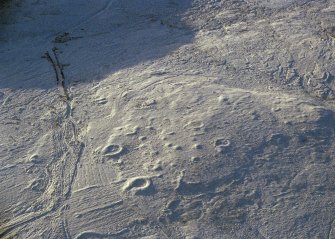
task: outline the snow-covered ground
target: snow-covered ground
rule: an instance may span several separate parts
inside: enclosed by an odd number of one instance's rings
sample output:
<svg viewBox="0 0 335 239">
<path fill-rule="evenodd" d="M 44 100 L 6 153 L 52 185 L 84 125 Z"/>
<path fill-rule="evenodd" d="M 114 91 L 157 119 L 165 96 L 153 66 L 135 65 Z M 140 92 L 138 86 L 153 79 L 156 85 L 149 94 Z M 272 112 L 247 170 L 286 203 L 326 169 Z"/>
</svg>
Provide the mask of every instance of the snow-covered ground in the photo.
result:
<svg viewBox="0 0 335 239">
<path fill-rule="evenodd" d="M 334 116 L 335 64 L 335 0 L 245 0 L 57 0 L 8 0 L 0 7 L 0 238 L 151 238 L 335 238 L 335 120 Z"/>
</svg>

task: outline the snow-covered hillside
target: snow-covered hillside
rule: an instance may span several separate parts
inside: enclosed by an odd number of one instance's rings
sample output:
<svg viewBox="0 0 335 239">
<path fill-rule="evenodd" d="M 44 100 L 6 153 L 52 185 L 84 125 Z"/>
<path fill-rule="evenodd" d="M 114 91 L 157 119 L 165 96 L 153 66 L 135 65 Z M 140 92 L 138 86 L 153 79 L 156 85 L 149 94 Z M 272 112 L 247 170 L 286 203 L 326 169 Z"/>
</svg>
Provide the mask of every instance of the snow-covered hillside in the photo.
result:
<svg viewBox="0 0 335 239">
<path fill-rule="evenodd" d="M 306 1 L 302 0 L 221 0 L 58 0 L 10 0 L 0 6 L 0 238 L 151 238 L 335 238 L 335 173 L 335 120 L 334 115 L 335 65 L 334 61 L 335 37 L 335 2 L 331 0 Z"/>
</svg>

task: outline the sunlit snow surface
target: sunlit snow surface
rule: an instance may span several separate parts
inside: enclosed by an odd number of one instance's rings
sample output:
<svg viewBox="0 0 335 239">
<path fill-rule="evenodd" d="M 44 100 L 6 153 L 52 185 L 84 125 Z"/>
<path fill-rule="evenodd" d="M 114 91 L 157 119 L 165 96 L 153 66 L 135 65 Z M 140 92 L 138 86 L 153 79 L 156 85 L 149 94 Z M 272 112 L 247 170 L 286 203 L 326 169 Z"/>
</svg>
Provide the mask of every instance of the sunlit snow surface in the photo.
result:
<svg viewBox="0 0 335 239">
<path fill-rule="evenodd" d="M 335 64 L 333 58 L 335 43 L 335 1 L 274 0 L 220 1 L 191 0 L 179 1 L 167 0 L 89 1 L 13 0 L 1 7 L 0 34 L 0 238 L 144 238 L 335 238 L 334 219 L 335 164 L 334 117 Z"/>
</svg>

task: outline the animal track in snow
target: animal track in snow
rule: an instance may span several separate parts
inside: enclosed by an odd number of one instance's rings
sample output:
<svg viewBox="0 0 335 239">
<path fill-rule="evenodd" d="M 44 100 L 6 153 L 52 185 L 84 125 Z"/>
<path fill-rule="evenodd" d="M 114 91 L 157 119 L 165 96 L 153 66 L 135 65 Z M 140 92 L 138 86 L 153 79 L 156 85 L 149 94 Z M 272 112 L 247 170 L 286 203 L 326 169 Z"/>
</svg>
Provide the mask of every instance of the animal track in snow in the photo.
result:
<svg viewBox="0 0 335 239">
<path fill-rule="evenodd" d="M 123 191 L 133 191 L 135 195 L 141 195 L 148 194 L 153 191 L 153 185 L 151 179 L 152 178 L 144 177 L 135 177 L 127 180 L 123 188 Z"/>
<path fill-rule="evenodd" d="M 147 99 L 143 98 L 145 99 L 137 99 L 137 102 L 135 106 L 136 109 L 151 109 L 155 108 L 157 104 L 156 100 L 152 99 Z"/>
<path fill-rule="evenodd" d="M 163 209 L 158 219 L 161 223 L 166 224 L 172 222 L 180 221 L 184 223 L 186 223 L 190 221 L 199 219 L 203 214 L 202 209 L 204 205 L 202 200 L 185 200 L 175 199 L 168 202 Z"/>
<path fill-rule="evenodd" d="M 191 121 L 187 123 L 184 127 L 185 129 L 189 129 L 197 131 L 204 127 L 204 123 L 201 121 Z"/>
<path fill-rule="evenodd" d="M 219 151 L 219 153 L 224 151 L 225 150 L 229 147 L 230 147 L 231 143 L 230 140 L 222 138 L 220 138 L 216 140 L 215 143 L 215 148 L 218 153 Z"/>
<path fill-rule="evenodd" d="M 115 144 L 109 144 L 102 149 L 102 153 L 104 157 L 106 157 L 114 159 L 120 156 L 124 150 L 124 149 L 121 145 Z"/>
<path fill-rule="evenodd" d="M 194 149 L 200 150 L 204 148 L 204 146 L 200 144 L 195 144 L 191 147 Z"/>
<path fill-rule="evenodd" d="M 30 156 L 29 161 L 30 162 L 35 163 L 33 164 L 38 164 L 43 162 L 43 158 L 42 158 L 38 155 L 36 154 L 34 154 Z"/>
</svg>

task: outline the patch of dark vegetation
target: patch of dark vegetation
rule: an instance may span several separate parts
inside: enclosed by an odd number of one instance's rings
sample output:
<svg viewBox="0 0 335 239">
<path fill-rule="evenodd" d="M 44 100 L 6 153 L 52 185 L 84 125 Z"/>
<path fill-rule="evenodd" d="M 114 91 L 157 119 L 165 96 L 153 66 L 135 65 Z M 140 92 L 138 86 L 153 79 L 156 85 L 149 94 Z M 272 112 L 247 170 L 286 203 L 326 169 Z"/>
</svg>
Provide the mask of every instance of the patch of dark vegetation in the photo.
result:
<svg viewBox="0 0 335 239">
<path fill-rule="evenodd" d="M 5 24 L 6 22 L 7 17 L 6 10 L 9 9 L 11 0 L 0 0 L 0 24 Z"/>
<path fill-rule="evenodd" d="M 2 10 L 6 8 L 9 8 L 11 0 L 0 0 L 0 10 Z"/>
<path fill-rule="evenodd" d="M 0 25 L 3 24 L 3 25 L 13 23 L 14 21 L 14 11 L 12 10 L 18 10 L 22 5 L 23 1 L 21 0 L 0 0 Z"/>
</svg>

